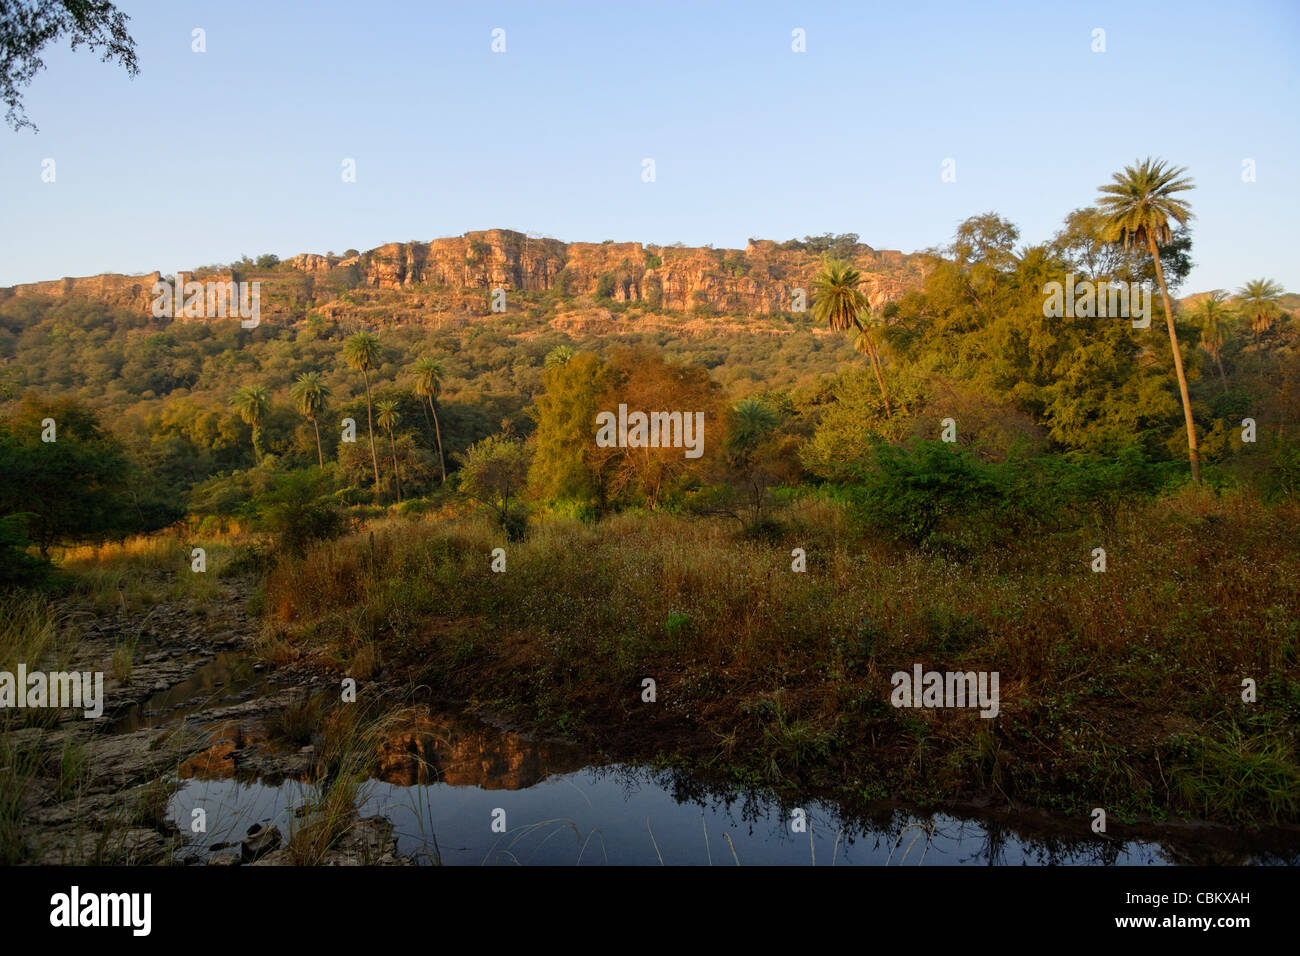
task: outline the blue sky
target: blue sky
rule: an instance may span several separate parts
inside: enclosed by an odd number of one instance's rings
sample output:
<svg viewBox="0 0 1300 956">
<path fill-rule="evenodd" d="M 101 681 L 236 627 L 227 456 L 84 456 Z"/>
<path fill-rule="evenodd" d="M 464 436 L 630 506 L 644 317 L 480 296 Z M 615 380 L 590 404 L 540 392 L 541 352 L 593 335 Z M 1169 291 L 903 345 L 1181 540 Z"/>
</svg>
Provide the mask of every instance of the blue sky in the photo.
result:
<svg viewBox="0 0 1300 956">
<path fill-rule="evenodd" d="M 24 102 L 40 133 L 0 131 L 0 285 L 101 272 L 169 271 L 256 254 L 336 251 L 502 226 L 561 238 L 743 246 L 749 236 L 782 240 L 812 233 L 855 232 L 876 248 L 910 251 L 945 243 L 963 218 L 992 209 L 1019 225 L 1023 242 L 1047 239 L 1071 209 L 1090 203 L 1112 172 L 1148 153 L 1185 165 L 1195 181 L 1195 270 L 1183 291 L 1232 286 L 1262 275 L 1300 291 L 1300 261 L 1293 236 L 1300 211 L 1300 3 L 817 3 L 438 3 L 424 2 L 202 3 L 122 0 L 142 68 L 135 80 L 86 52 L 50 47 Z M 793 29 L 806 30 L 807 53 L 791 52 Z M 505 29 L 506 53 L 491 52 L 492 29 Z M 206 30 L 206 53 L 191 52 L 194 27 Z M 356 183 L 341 181 L 343 159 L 356 159 Z M 1093 28 L 1105 29 L 1106 52 L 1091 52 Z M 956 182 L 941 182 L 941 163 L 955 159 Z M 656 182 L 641 181 L 644 158 L 655 160 Z M 55 183 L 40 180 L 45 158 L 55 159 Z M 1241 181 L 1245 157 L 1256 162 L 1256 182 Z"/>
</svg>

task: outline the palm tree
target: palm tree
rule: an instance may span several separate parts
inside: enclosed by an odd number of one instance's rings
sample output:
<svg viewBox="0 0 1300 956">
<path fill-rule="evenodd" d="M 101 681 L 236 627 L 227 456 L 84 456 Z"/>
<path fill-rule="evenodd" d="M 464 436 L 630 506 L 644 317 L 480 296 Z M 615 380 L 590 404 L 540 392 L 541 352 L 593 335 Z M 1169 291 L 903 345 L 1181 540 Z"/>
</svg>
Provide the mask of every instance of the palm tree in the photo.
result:
<svg viewBox="0 0 1300 956">
<path fill-rule="evenodd" d="M 826 321 L 832 330 L 844 332 L 856 327 L 859 334 L 855 347 L 867 353 L 885 404 L 887 416 L 892 417 L 892 410 L 885 387 L 881 361 L 874 341 L 860 320 L 861 315 L 870 313 L 869 301 L 858 287 L 861 281 L 861 273 L 849 263 L 841 260 L 828 259 L 814 282 L 813 316 L 818 321 Z"/>
<path fill-rule="evenodd" d="M 1102 194 L 1098 204 L 1106 216 L 1104 235 L 1109 242 L 1120 242 L 1126 249 L 1144 243 L 1152 258 L 1163 304 L 1185 419 L 1193 481 L 1199 483 L 1200 472 L 1198 448 L 1188 389 L 1175 329 L 1174 316 L 1157 246 L 1172 240 L 1171 218 L 1181 226 L 1193 217 L 1189 205 L 1173 194 L 1194 188 L 1192 182 L 1184 177 L 1185 169 L 1148 158 L 1113 175 L 1113 182 L 1099 187 Z"/>
<path fill-rule="evenodd" d="M 1222 290 L 1213 290 L 1197 306 L 1193 316 L 1201 325 L 1200 347 L 1214 359 L 1219 370 L 1224 391 L 1227 391 L 1226 378 L 1221 359 L 1221 355 L 1226 339 L 1226 325 L 1231 313 L 1227 305 L 1227 294 Z"/>
<path fill-rule="evenodd" d="M 1250 321 L 1255 340 L 1257 356 L 1260 354 L 1260 336 L 1271 329 L 1281 312 L 1278 301 L 1285 291 L 1279 284 L 1271 280 L 1261 278 L 1249 281 L 1236 292 L 1241 301 L 1240 306 L 1243 315 Z"/>
<path fill-rule="evenodd" d="M 413 369 L 417 376 L 415 388 L 416 394 L 426 401 L 433 417 L 442 478 L 444 485 L 446 480 L 445 463 L 438 419 L 436 411 L 435 400 L 440 393 L 442 380 L 444 374 L 441 362 L 435 358 L 426 356 L 420 359 L 414 364 Z"/>
<path fill-rule="evenodd" d="M 261 438 L 261 424 L 270 408 L 270 396 L 265 387 L 258 385 L 247 385 L 238 389 L 232 399 L 231 404 L 244 422 L 252 426 L 252 441 L 256 462 L 260 463 L 264 453 Z"/>
<path fill-rule="evenodd" d="M 377 337 L 365 332 L 359 332 L 346 339 L 343 345 L 344 360 L 351 366 L 362 372 L 365 384 L 368 418 L 368 428 L 376 494 L 380 490 L 380 481 L 373 432 L 373 413 L 369 380 L 369 371 L 377 365 L 381 356 L 381 348 Z"/>
<path fill-rule="evenodd" d="M 574 351 L 571 347 L 564 345 L 560 345 L 551 350 L 546 356 L 544 360 L 544 369 L 549 369 L 558 365 L 566 364 L 574 356 Z"/>
<path fill-rule="evenodd" d="M 313 371 L 300 374 L 290 390 L 290 395 L 300 412 L 314 424 L 319 464 L 323 469 L 323 457 L 318 424 L 318 416 L 323 410 L 326 399 L 331 395 L 331 390 L 324 382 L 320 372 Z"/>
<path fill-rule="evenodd" d="M 401 501 L 400 478 L 394 433 L 394 428 L 400 419 L 400 415 L 397 410 L 397 402 L 392 400 L 379 401 L 376 405 L 379 412 L 378 419 L 380 426 L 389 432 L 396 486 L 397 502 L 400 506 Z"/>
</svg>

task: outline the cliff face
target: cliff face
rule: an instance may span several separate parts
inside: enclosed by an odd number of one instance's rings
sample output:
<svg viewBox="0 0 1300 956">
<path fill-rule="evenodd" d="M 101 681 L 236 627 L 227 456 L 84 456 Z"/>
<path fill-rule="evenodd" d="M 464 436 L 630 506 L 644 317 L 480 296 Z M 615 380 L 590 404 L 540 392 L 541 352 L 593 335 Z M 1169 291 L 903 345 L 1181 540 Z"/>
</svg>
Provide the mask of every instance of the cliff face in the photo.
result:
<svg viewBox="0 0 1300 956">
<path fill-rule="evenodd" d="M 86 298 L 105 302 L 111 305 L 132 310 L 148 311 L 153 300 L 152 287 L 162 277 L 159 272 L 141 276 L 129 276 L 110 274 L 81 278 L 67 278 L 0 288 L 0 302 L 9 297 L 35 295 L 40 296 Z"/>
<path fill-rule="evenodd" d="M 319 306 L 331 301 L 333 290 L 359 285 L 376 290 L 412 290 L 422 287 L 543 292 L 560 287 L 567 296 L 593 295 L 619 302 L 644 303 L 648 308 L 684 312 L 702 305 L 707 311 L 736 314 L 793 311 L 797 288 L 803 290 L 810 308 L 813 281 L 823 257 L 802 248 L 783 248 L 773 241 L 751 240 L 744 250 L 646 246 L 640 243 L 569 243 L 497 229 L 419 243 L 390 243 L 349 258 L 306 253 L 287 260 L 276 270 L 244 277 L 262 281 L 265 295 L 282 285 Z M 152 284 L 161 277 L 156 272 L 147 276 L 110 275 L 27 284 L 0 290 L 0 297 L 32 295 L 85 297 L 132 309 L 149 310 Z M 863 291 L 875 308 L 920 285 L 925 261 L 921 255 L 875 250 L 859 243 L 850 258 L 863 274 Z M 269 301 L 263 301 L 271 316 L 281 311 Z"/>
<path fill-rule="evenodd" d="M 773 312 L 790 310 L 795 288 L 809 292 L 822 260 L 818 255 L 798 249 L 782 249 L 775 241 L 751 240 L 745 250 L 645 246 L 640 243 L 565 243 L 552 239 L 538 239 L 508 230 L 491 230 L 425 243 L 387 244 L 355 258 L 330 260 L 309 253 L 290 260 L 291 267 L 320 277 L 355 264 L 364 285 L 384 289 L 401 289 L 424 284 L 466 288 L 547 291 L 562 281 L 568 294 L 606 294 L 616 302 L 640 302 L 672 310 L 686 310 L 701 304 L 720 312 Z M 923 257 L 858 245 L 853 261 L 864 274 L 864 290 L 873 307 L 892 301 L 919 283 L 923 273 Z"/>
</svg>

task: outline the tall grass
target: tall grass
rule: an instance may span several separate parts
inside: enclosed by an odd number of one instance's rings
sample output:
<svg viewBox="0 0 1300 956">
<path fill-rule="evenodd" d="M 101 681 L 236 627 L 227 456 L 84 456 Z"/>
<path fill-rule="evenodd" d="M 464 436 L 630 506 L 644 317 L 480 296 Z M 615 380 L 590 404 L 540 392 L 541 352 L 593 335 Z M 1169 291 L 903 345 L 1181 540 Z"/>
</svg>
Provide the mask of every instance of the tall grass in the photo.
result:
<svg viewBox="0 0 1300 956">
<path fill-rule="evenodd" d="M 832 502 L 811 498 L 793 504 L 786 540 L 771 544 L 739 539 L 733 524 L 655 514 L 622 514 L 593 525 L 562 518 L 541 521 L 517 544 L 482 519 L 378 522 L 373 559 L 366 535 L 340 539 L 278 564 L 267 581 L 268 625 L 276 640 L 298 652 L 344 659 L 373 644 L 390 662 L 408 661 L 413 679 L 516 711 L 552 729 L 602 733 L 634 704 L 642 677 L 655 676 L 661 696 L 734 750 L 721 760 L 776 782 L 824 781 L 869 789 L 874 775 L 940 797 L 978 786 L 1075 810 L 1101 793 L 1137 812 L 1193 804 L 1189 790 L 1168 779 L 1179 732 L 1223 743 L 1238 711 L 1243 676 L 1275 689 L 1251 706 L 1276 719 L 1253 725 L 1251 747 L 1292 756 L 1300 687 L 1300 510 L 1293 504 L 1266 506 L 1246 491 L 1188 488 L 1116 508 L 1110 527 L 1067 529 L 964 558 L 898 545 L 860 529 Z M 897 711 L 888 705 L 890 674 L 917 663 L 929 669 L 997 670 L 1003 718 L 991 727 L 970 711 Z M 1256 796 L 1247 811 L 1267 819 L 1294 816 L 1295 808 Z M 791 549 L 807 550 L 808 572 L 791 571 Z M 492 549 L 506 548 L 507 571 L 491 571 Z M 1090 570 L 1096 547 L 1107 550 L 1107 572 Z M 874 751 L 872 773 L 854 759 Z"/>
</svg>

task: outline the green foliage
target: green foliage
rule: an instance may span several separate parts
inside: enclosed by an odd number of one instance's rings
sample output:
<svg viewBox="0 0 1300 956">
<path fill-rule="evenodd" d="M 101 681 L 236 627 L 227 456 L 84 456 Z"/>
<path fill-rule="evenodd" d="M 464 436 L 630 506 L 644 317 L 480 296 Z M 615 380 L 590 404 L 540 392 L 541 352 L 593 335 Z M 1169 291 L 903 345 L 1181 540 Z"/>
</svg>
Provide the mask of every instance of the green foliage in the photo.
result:
<svg viewBox="0 0 1300 956">
<path fill-rule="evenodd" d="M 23 514 L 15 514 L 0 517 L 0 591 L 22 588 L 39 587 L 48 579 L 51 567 L 48 561 L 31 555 L 28 550 L 33 546 L 27 535 L 26 520 L 31 516 Z"/>
<path fill-rule="evenodd" d="M 608 386 L 608 367 L 594 353 L 569 351 L 568 359 L 551 362 L 543 374 L 544 391 L 536 399 L 534 414 L 537 425 L 529 485 L 534 494 L 543 499 L 593 504 L 599 496 L 599 488 L 589 459 L 594 439 L 595 420 L 601 396 Z"/>
<path fill-rule="evenodd" d="M 522 442 L 506 435 L 493 435 L 474 444 L 465 453 L 460 474 L 460 490 L 490 507 L 503 528 L 517 527 L 519 511 L 511 509 L 512 501 L 522 493 L 527 480 L 529 465 L 529 453 Z"/>
<path fill-rule="evenodd" d="M 102 429 L 96 416 L 81 404 L 66 398 L 47 400 L 29 394 L 15 412 L 0 422 L 0 501 L 7 515 L 24 514 L 25 533 L 43 553 L 56 544 L 103 541 L 165 526 L 180 517 L 174 507 L 148 499 L 133 483 L 134 471 L 121 442 Z M 14 524 L 9 525 L 10 536 L 17 534 Z"/>
<path fill-rule="evenodd" d="M 277 536 L 281 548 L 292 554 L 300 554 L 310 542 L 335 538 L 348 531 L 349 523 L 333 496 L 334 488 L 329 474 L 318 469 L 301 469 L 278 475 L 273 486 L 258 503 L 259 526 Z"/>
<path fill-rule="evenodd" d="M 991 531 L 999 511 L 1008 502 L 1008 488 L 997 470 L 959 447 L 940 441 L 916 441 L 904 446 L 891 446 L 877 438 L 872 442 L 871 466 L 851 496 L 863 521 L 894 539 L 919 545 L 938 532 L 950 533 L 956 530 Z"/>
</svg>

